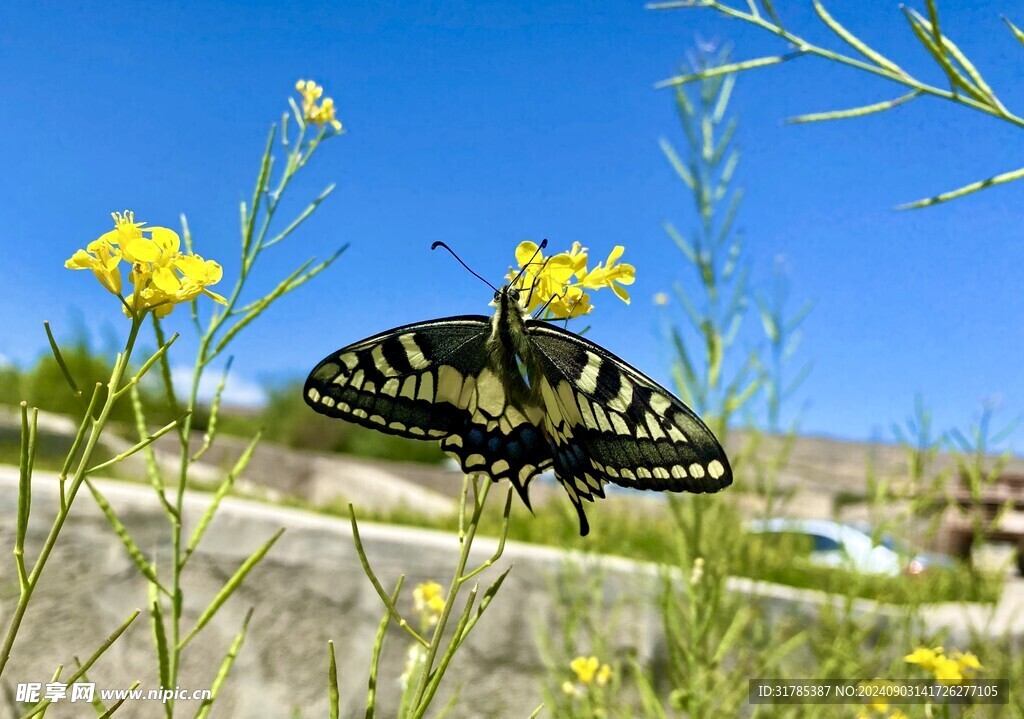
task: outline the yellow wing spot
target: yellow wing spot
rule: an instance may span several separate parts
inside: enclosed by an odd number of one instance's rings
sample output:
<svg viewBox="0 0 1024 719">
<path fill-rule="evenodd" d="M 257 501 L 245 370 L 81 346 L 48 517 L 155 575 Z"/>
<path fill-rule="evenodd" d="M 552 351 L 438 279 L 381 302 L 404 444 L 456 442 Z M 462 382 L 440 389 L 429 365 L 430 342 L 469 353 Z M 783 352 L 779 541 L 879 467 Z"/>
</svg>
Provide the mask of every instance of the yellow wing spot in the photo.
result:
<svg viewBox="0 0 1024 719">
<path fill-rule="evenodd" d="M 564 413 L 566 413 L 565 419 L 571 424 L 578 424 L 582 422 L 582 418 L 576 406 L 572 390 L 568 381 L 563 380 L 559 382 L 557 394 L 559 403 Z"/>
<path fill-rule="evenodd" d="M 365 378 L 363 370 L 357 370 L 352 376 L 352 377 L 348 384 L 352 389 L 358 390 L 361 388 Z"/>
<path fill-rule="evenodd" d="M 716 459 L 711 461 L 708 465 L 708 473 L 712 478 L 717 480 L 724 475 L 725 471 L 724 467 L 720 461 Z"/>
<path fill-rule="evenodd" d="M 395 421 L 388 423 L 388 427 L 400 431 L 405 431 L 407 427 L 403 423 Z"/>
<path fill-rule="evenodd" d="M 631 434 L 628 425 L 622 416 L 617 413 L 610 413 L 609 415 L 613 428 L 617 434 L 627 436 Z"/>
<path fill-rule="evenodd" d="M 674 465 L 671 469 L 671 476 L 677 479 L 685 479 L 687 476 L 686 470 L 683 466 L 679 465 Z"/>
<path fill-rule="evenodd" d="M 644 467 L 638 467 L 636 470 L 636 474 L 638 478 L 648 479 L 652 478 L 652 473 L 648 468 Z"/>
<path fill-rule="evenodd" d="M 669 439 L 674 442 L 687 442 L 689 441 L 686 435 L 679 427 L 672 423 L 667 423 L 667 430 Z"/>
<path fill-rule="evenodd" d="M 355 369 L 358 363 L 358 357 L 355 353 L 349 352 L 338 357 L 339 362 L 345 365 L 350 371 Z"/>
<path fill-rule="evenodd" d="M 669 472 L 663 467 L 655 467 L 652 471 L 653 477 L 660 479 L 666 479 L 670 478 Z"/>
<path fill-rule="evenodd" d="M 505 473 L 509 471 L 510 467 L 509 463 L 505 459 L 500 459 L 491 464 L 491 473 L 495 475 L 500 475 Z"/>
<path fill-rule="evenodd" d="M 351 407 L 347 403 L 338 401 L 336 407 L 343 412 L 348 413 L 351 411 Z"/>
<path fill-rule="evenodd" d="M 608 407 L 617 411 L 625 413 L 632 401 L 633 395 L 633 385 L 624 375 L 620 375 L 620 387 L 619 392 L 615 398 L 608 402 Z"/>
<path fill-rule="evenodd" d="M 388 396 L 394 397 L 398 394 L 400 385 L 399 380 L 395 378 L 390 378 L 381 386 L 381 393 L 382 393 Z"/>
<path fill-rule="evenodd" d="M 613 430 L 607 414 L 598 403 L 593 403 L 593 412 L 597 425 L 602 432 L 611 433 Z"/>
<path fill-rule="evenodd" d="M 416 394 L 416 376 L 408 376 L 402 384 L 400 394 L 403 398 L 414 399 Z"/>
<path fill-rule="evenodd" d="M 371 351 L 371 357 L 375 365 L 383 374 L 388 375 L 394 374 L 393 369 L 384 356 L 382 344 L 377 344 Z"/>
<path fill-rule="evenodd" d="M 453 367 L 448 365 L 442 365 L 438 370 L 438 374 L 436 395 L 433 400 L 438 403 L 447 402 L 455 406 L 459 406 L 459 397 L 462 390 L 463 381 L 463 377 L 461 373 Z"/>
<path fill-rule="evenodd" d="M 656 391 L 652 393 L 649 402 L 652 409 L 659 415 L 664 416 L 671 405 L 671 400 L 664 394 Z"/>
<path fill-rule="evenodd" d="M 429 436 L 437 438 L 444 437 L 447 435 L 447 431 L 436 429 L 428 429 L 427 432 Z"/>
<path fill-rule="evenodd" d="M 315 403 L 320 401 L 320 394 L 316 388 L 311 387 L 308 391 L 307 395 L 311 401 Z"/>
<path fill-rule="evenodd" d="M 369 418 L 371 422 L 384 426 L 386 425 L 386 420 L 382 416 L 378 415 L 371 415 Z"/>
<path fill-rule="evenodd" d="M 596 425 L 596 421 L 590 407 L 590 403 L 583 394 L 578 393 L 577 396 L 579 412 L 586 427 L 593 427 Z"/>
<path fill-rule="evenodd" d="M 611 466 L 605 466 L 603 471 L 609 476 L 613 478 L 619 478 L 619 473 L 617 469 Z"/>
<path fill-rule="evenodd" d="M 578 494 L 576 489 L 573 485 L 568 482 L 563 480 L 562 484 L 569 496 L 571 500 L 575 504 L 579 504 L 579 499 Z"/>
<path fill-rule="evenodd" d="M 421 436 L 425 435 L 425 431 L 419 427 L 411 426 L 408 430 L 410 434 Z"/>
<path fill-rule="evenodd" d="M 434 395 L 434 376 L 429 373 L 420 376 L 419 389 L 417 395 L 418 399 L 432 402 L 436 401 Z"/>
<path fill-rule="evenodd" d="M 418 347 L 413 333 L 400 336 L 399 341 L 405 351 L 407 360 L 412 367 L 417 370 L 421 370 L 428 367 L 429 363 L 424 356 L 422 350 Z"/>
<path fill-rule="evenodd" d="M 656 440 L 664 438 L 666 436 L 660 422 L 656 416 L 650 413 L 645 413 L 646 423 L 652 438 Z"/>
<path fill-rule="evenodd" d="M 634 430 L 635 436 L 638 438 L 649 439 L 649 435 L 643 423 L 637 423 Z"/>
<path fill-rule="evenodd" d="M 479 454 L 472 454 L 467 457 L 465 461 L 465 465 L 467 468 L 471 468 L 483 466 L 486 464 L 486 460 L 483 455 Z"/>
<path fill-rule="evenodd" d="M 519 474 L 519 479 L 520 483 L 526 483 L 536 470 L 536 467 L 533 465 L 526 465 L 520 469 Z"/>
<path fill-rule="evenodd" d="M 537 405 L 539 406 L 528 406 L 524 408 L 527 421 L 536 426 L 540 425 L 544 419 L 544 407 Z"/>
<path fill-rule="evenodd" d="M 462 447 L 463 445 L 462 437 L 456 434 L 452 434 L 444 440 L 444 447 Z"/>
<path fill-rule="evenodd" d="M 703 466 L 697 463 L 692 463 L 689 468 L 689 471 L 692 476 L 697 479 L 702 479 L 705 475 L 705 470 Z"/>
<path fill-rule="evenodd" d="M 588 394 L 593 395 L 597 387 L 598 373 L 600 369 L 602 361 L 600 357 L 594 353 L 588 352 L 588 358 L 587 363 L 583 368 L 580 376 L 576 383 L 577 387 L 584 392 Z"/>
<path fill-rule="evenodd" d="M 376 385 L 370 381 L 366 381 L 363 386 L 363 391 L 369 394 L 372 394 L 376 392 Z"/>
<path fill-rule="evenodd" d="M 322 403 L 324 406 L 331 407 L 335 406 L 335 401 L 332 397 L 328 396 L 324 396 L 322 399 Z"/>
<path fill-rule="evenodd" d="M 477 406 L 491 417 L 497 417 L 501 415 L 506 405 L 506 397 L 504 388 L 498 377 L 489 369 L 485 368 L 479 375 L 476 380 Z"/>
<path fill-rule="evenodd" d="M 477 403 L 476 380 L 471 376 L 467 376 L 464 380 L 463 386 L 460 394 L 457 406 L 467 409 L 471 413 L 476 413 L 477 409 Z"/>
<path fill-rule="evenodd" d="M 352 414 L 356 417 L 365 419 L 369 415 L 363 408 L 357 408 L 352 411 Z"/>
<path fill-rule="evenodd" d="M 630 469 L 626 468 L 622 468 L 620 471 L 621 477 L 629 480 L 636 481 L 636 476 Z"/>
</svg>

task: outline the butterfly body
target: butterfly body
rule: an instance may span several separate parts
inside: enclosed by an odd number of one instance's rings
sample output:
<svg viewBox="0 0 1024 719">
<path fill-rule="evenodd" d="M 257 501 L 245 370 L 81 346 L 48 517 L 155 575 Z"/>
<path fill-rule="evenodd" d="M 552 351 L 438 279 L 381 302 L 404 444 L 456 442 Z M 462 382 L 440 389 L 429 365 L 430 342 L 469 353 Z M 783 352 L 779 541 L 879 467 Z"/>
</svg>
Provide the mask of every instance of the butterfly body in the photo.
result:
<svg viewBox="0 0 1024 719">
<path fill-rule="evenodd" d="M 417 439 L 437 439 L 445 451 L 458 460 L 463 471 L 487 473 L 494 481 L 509 480 L 529 507 L 528 484 L 540 472 L 551 467 L 577 510 L 583 535 L 589 528 L 581 502 L 603 496 L 606 482 L 639 489 L 700 492 L 716 492 L 732 483 L 727 457 L 712 433 L 692 411 L 665 389 L 602 347 L 545 321 L 522 317 L 517 289 L 506 287 L 495 293 L 496 312 L 490 318 L 480 315 L 457 316 L 398 327 L 336 351 L 316 365 L 304 387 L 304 399 L 314 410 L 384 432 Z"/>
</svg>

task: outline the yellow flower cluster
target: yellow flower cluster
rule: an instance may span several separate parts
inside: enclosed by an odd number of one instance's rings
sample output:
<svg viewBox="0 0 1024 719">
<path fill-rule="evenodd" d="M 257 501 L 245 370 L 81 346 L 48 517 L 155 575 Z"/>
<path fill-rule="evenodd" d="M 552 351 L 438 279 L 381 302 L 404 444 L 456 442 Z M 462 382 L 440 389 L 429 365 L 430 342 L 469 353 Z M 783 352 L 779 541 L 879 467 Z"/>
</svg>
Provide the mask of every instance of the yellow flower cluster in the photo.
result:
<svg viewBox="0 0 1024 719">
<path fill-rule="evenodd" d="M 564 319 L 582 316 L 593 311 L 588 290 L 597 290 L 607 286 L 622 300 L 628 304 L 630 300 L 629 295 L 623 286 L 633 284 L 635 277 L 635 269 L 632 265 L 618 262 L 624 252 L 624 247 L 620 245 L 614 247 L 605 262 L 601 262 L 592 269 L 588 269 L 588 252 L 577 241 L 569 251 L 545 257 L 536 243 L 524 241 L 516 248 L 515 256 L 519 267 L 510 271 L 508 276 L 511 281 L 521 274 L 521 286 L 524 290 L 525 312 L 530 312 L 545 306 L 550 317 Z"/>
<path fill-rule="evenodd" d="M 445 601 L 442 588 L 437 582 L 429 581 L 416 586 L 413 591 L 414 610 L 418 613 L 426 626 L 432 626 L 436 624 L 445 606 Z"/>
<path fill-rule="evenodd" d="M 299 80 L 296 84 L 296 89 L 302 97 L 302 107 L 303 119 L 307 122 L 319 125 L 330 124 L 336 132 L 341 132 L 342 124 L 336 117 L 336 110 L 333 99 L 329 97 L 320 100 L 323 94 L 323 87 L 310 80 Z"/>
<path fill-rule="evenodd" d="M 144 222 L 135 222 L 133 212 L 112 213 L 115 229 L 104 234 L 88 244 L 86 250 L 79 249 L 65 263 L 65 267 L 76 270 L 90 269 L 105 288 L 123 299 L 125 315 L 136 316 L 149 312 L 160 318 L 168 315 L 177 304 L 194 300 L 202 293 L 222 304 L 227 304 L 223 297 L 206 288 L 221 280 L 223 268 L 217 263 L 195 254 L 185 254 L 180 251 L 180 238 L 174 231 L 163 227 L 143 228 Z M 119 266 L 122 259 L 132 266 L 128 277 L 135 290 L 125 298 L 122 294 L 122 280 Z"/>
<path fill-rule="evenodd" d="M 585 657 L 579 656 L 570 662 L 570 668 L 576 676 L 578 682 L 586 686 L 593 684 L 604 686 L 609 682 L 613 675 L 613 671 L 608 664 L 601 664 L 596 656 Z M 562 686 L 563 692 L 568 695 L 573 695 L 578 693 L 577 685 L 567 679 Z"/>
<path fill-rule="evenodd" d="M 949 655 L 945 655 L 943 647 L 932 648 L 920 647 L 904 658 L 907 663 L 915 664 L 932 673 L 937 681 L 958 684 L 972 677 L 975 671 L 981 670 L 982 666 L 976 656 L 970 652 L 965 653 L 955 650 Z"/>
</svg>

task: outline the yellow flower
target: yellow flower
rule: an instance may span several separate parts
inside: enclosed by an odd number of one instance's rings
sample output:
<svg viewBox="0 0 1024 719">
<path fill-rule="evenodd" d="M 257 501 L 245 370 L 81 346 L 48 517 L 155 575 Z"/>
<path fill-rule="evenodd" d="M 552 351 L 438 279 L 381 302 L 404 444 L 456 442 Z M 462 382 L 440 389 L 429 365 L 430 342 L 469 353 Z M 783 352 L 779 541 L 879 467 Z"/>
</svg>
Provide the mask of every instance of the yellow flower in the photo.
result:
<svg viewBox="0 0 1024 719">
<path fill-rule="evenodd" d="M 943 656 L 943 647 L 938 647 L 931 649 L 924 647 L 919 647 L 910 654 L 905 656 L 905 662 L 918 665 L 927 671 L 932 671 L 935 665 L 936 659 Z"/>
<path fill-rule="evenodd" d="M 595 678 L 596 683 L 600 686 L 603 686 L 607 684 L 613 676 L 613 672 L 611 668 L 608 664 L 603 664 L 598 671 Z"/>
<path fill-rule="evenodd" d="M 577 693 L 577 689 L 575 684 L 572 682 L 567 680 L 562 683 L 561 688 L 563 693 L 569 696 L 573 696 Z"/>
<path fill-rule="evenodd" d="M 65 263 L 65 267 L 69 269 L 91 269 L 96 277 L 107 290 L 116 295 L 120 294 L 122 287 L 120 271 L 118 266 L 121 258 L 121 251 L 102 237 L 88 244 L 86 250 L 79 249 Z"/>
<path fill-rule="evenodd" d="M 205 260 L 197 255 L 185 255 L 180 252 L 181 242 L 176 232 L 164 227 L 145 228 L 143 222 L 136 222 L 132 212 L 112 213 L 115 229 L 105 233 L 87 246 L 87 250 L 78 250 L 64 265 L 72 269 L 92 269 L 104 287 L 114 294 L 121 295 L 122 287 L 119 265 L 121 259 L 131 263 L 129 279 L 135 290 L 125 298 L 124 310 L 127 315 L 151 312 L 158 317 L 167 316 L 176 304 L 193 300 L 201 293 L 225 305 L 227 300 L 206 288 L 222 279 L 222 268 L 215 262 Z"/>
<path fill-rule="evenodd" d="M 582 684 L 590 684 L 593 680 L 600 666 L 600 662 L 596 656 L 587 657 L 579 656 L 570 662 L 570 667 Z"/>
<path fill-rule="evenodd" d="M 889 714 L 888 719 L 908 719 L 907 715 L 899 709 L 895 709 Z"/>
<path fill-rule="evenodd" d="M 333 99 L 329 97 L 323 99 L 321 103 L 317 104 L 323 94 L 323 88 L 311 80 L 299 80 L 296 84 L 296 90 L 302 95 L 302 107 L 303 119 L 308 122 L 319 125 L 330 124 L 337 133 L 342 130 L 342 123 L 336 119 L 336 111 Z"/>
<path fill-rule="evenodd" d="M 977 656 L 970 652 L 963 653 L 955 650 L 951 656 L 956 661 L 961 672 L 966 676 L 970 676 L 976 671 L 983 669 Z"/>
<path fill-rule="evenodd" d="M 621 285 L 632 285 L 635 279 L 635 267 L 626 263 L 616 264 L 619 258 L 623 255 L 625 248 L 619 244 L 613 248 L 608 257 L 606 263 L 599 263 L 597 267 L 586 274 L 581 281 L 583 286 L 592 289 L 598 289 L 605 286 L 610 287 L 621 300 L 628 304 L 630 301 L 628 293 Z"/>
<path fill-rule="evenodd" d="M 906 656 L 905 661 L 915 664 L 932 673 L 936 680 L 943 682 L 960 683 L 971 676 L 975 671 L 982 669 L 980 662 L 976 656 L 970 652 L 965 653 L 955 650 L 947 657 L 942 647 L 931 649 L 919 647 L 911 654 Z"/>
<path fill-rule="evenodd" d="M 935 659 L 931 670 L 936 680 L 942 682 L 959 683 L 963 681 L 963 675 L 956 660 L 944 656 L 940 656 Z"/>
<path fill-rule="evenodd" d="M 429 581 L 416 586 L 413 592 L 414 610 L 420 614 L 425 624 L 431 626 L 437 623 L 445 606 L 445 602 L 442 588 L 437 582 Z"/>
<path fill-rule="evenodd" d="M 523 312 L 530 312 L 545 307 L 548 317 L 562 319 L 577 317 L 590 313 L 593 309 L 587 289 L 595 290 L 608 286 L 622 299 L 628 303 L 630 297 L 620 285 L 634 282 L 635 269 L 629 264 L 615 264 L 624 251 L 623 246 L 616 246 L 609 256 L 606 266 L 599 265 L 592 272 L 587 269 L 588 253 L 577 241 L 569 251 L 545 257 L 536 242 L 524 241 L 518 245 L 515 254 L 518 267 L 509 271 L 509 281 L 519 278 L 519 286 L 523 291 Z"/>
</svg>

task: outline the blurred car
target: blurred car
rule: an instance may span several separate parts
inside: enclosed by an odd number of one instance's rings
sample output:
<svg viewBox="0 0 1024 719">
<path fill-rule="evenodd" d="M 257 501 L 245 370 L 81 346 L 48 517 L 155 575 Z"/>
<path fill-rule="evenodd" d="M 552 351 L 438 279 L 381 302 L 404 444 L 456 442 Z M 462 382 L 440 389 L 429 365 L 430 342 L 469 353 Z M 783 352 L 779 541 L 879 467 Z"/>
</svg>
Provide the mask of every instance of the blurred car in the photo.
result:
<svg viewBox="0 0 1024 719">
<path fill-rule="evenodd" d="M 844 524 L 829 520 L 775 518 L 764 520 L 753 520 L 746 527 L 751 535 L 775 536 L 794 542 L 794 546 L 809 547 L 809 560 L 816 565 L 845 569 L 860 573 L 893 576 L 901 574 L 917 575 L 934 568 L 947 568 L 952 566 L 952 561 L 943 555 L 916 552 L 900 545 L 889 534 L 881 534 L 878 544 L 873 540 L 871 528 L 866 525 Z"/>
</svg>

